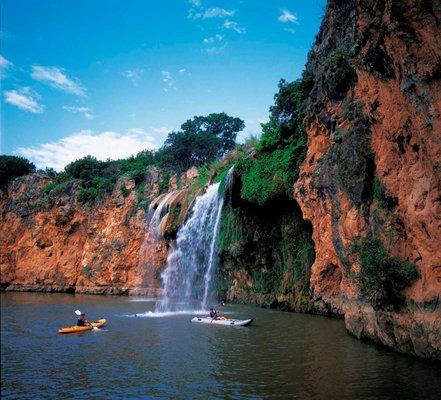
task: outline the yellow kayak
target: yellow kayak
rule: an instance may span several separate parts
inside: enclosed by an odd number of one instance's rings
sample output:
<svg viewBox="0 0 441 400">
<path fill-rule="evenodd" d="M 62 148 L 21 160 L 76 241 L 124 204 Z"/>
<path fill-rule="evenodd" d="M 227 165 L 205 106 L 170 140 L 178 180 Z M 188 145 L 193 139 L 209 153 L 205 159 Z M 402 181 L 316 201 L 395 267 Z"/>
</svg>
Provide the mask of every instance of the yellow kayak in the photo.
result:
<svg viewBox="0 0 441 400">
<path fill-rule="evenodd" d="M 91 330 L 94 328 L 100 328 L 106 324 L 106 319 L 99 319 L 99 320 L 92 322 L 88 325 L 83 326 L 79 326 L 75 325 L 75 326 L 64 327 L 59 329 L 58 333 L 62 334 L 77 333 L 86 331 Z"/>
</svg>

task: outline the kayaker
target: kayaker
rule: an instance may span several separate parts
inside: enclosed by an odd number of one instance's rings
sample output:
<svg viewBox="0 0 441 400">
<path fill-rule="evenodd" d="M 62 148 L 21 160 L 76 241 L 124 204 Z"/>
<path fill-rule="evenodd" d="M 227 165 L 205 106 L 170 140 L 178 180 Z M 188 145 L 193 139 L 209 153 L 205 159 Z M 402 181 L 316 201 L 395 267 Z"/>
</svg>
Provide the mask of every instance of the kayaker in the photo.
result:
<svg viewBox="0 0 441 400">
<path fill-rule="evenodd" d="M 214 320 L 220 319 L 219 318 L 218 312 L 213 308 L 210 308 L 210 317 Z"/>
<path fill-rule="evenodd" d="M 81 313 L 81 314 L 77 320 L 77 326 L 84 326 L 89 324 L 86 318 L 86 314 L 85 313 Z"/>
</svg>

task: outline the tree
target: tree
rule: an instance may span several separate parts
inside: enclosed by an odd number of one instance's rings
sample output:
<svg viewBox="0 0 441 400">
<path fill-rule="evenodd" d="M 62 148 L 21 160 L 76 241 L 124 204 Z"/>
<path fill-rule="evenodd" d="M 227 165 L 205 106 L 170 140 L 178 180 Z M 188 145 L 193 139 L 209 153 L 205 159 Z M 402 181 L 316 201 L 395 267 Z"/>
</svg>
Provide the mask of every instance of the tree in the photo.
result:
<svg viewBox="0 0 441 400">
<path fill-rule="evenodd" d="M 35 165 L 25 158 L 16 156 L 0 155 L 0 186 L 7 186 L 8 182 L 17 177 L 25 175 L 30 173 L 35 172 Z"/>
<path fill-rule="evenodd" d="M 109 166 L 109 163 L 97 160 L 95 157 L 89 155 L 77 160 L 76 160 L 69 164 L 65 168 L 65 172 L 72 177 L 77 179 L 81 179 L 86 186 L 90 185 L 94 177 L 101 175 L 103 170 Z"/>
<path fill-rule="evenodd" d="M 238 132 L 244 128 L 244 122 L 240 119 L 229 116 L 225 113 L 214 113 L 207 116 L 196 116 L 181 125 L 181 130 L 177 132 L 171 132 L 168 136 L 164 144 L 157 154 L 157 161 L 163 166 L 174 170 L 178 172 L 182 172 L 193 166 L 198 166 L 221 157 L 229 150 L 235 147 L 235 140 Z"/>
</svg>

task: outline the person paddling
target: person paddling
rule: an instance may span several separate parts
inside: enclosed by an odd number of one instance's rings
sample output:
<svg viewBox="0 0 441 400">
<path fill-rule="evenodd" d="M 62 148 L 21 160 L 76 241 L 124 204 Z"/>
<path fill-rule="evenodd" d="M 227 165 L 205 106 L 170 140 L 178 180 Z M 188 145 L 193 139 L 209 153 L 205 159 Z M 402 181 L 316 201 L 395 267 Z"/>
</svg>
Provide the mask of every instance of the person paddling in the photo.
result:
<svg viewBox="0 0 441 400">
<path fill-rule="evenodd" d="M 211 316 L 212 320 L 216 320 L 220 318 L 219 317 L 217 310 L 213 309 L 215 308 L 210 308 L 210 318 Z"/>
<path fill-rule="evenodd" d="M 77 311 L 76 309 L 75 314 L 79 316 L 77 320 L 77 326 L 84 326 L 89 324 L 89 323 L 86 318 L 86 314 L 85 313 L 78 310 Z"/>
</svg>

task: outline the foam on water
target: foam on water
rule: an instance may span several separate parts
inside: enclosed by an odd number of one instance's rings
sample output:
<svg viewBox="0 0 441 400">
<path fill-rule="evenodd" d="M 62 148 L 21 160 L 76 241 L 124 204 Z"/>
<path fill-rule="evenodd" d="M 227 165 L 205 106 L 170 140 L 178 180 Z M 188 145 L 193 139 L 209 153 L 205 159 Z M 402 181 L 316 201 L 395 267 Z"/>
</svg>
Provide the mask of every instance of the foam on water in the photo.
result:
<svg viewBox="0 0 441 400">
<path fill-rule="evenodd" d="M 176 316 L 181 315 L 207 315 L 209 311 L 205 310 L 181 310 L 179 311 L 166 311 L 162 312 L 154 311 L 148 311 L 143 313 L 129 314 L 124 315 L 127 317 L 155 318 L 159 318 Z"/>
<path fill-rule="evenodd" d="M 142 297 L 138 298 L 133 298 L 128 300 L 128 302 L 154 302 L 159 301 L 159 299 L 155 297 Z"/>
</svg>

